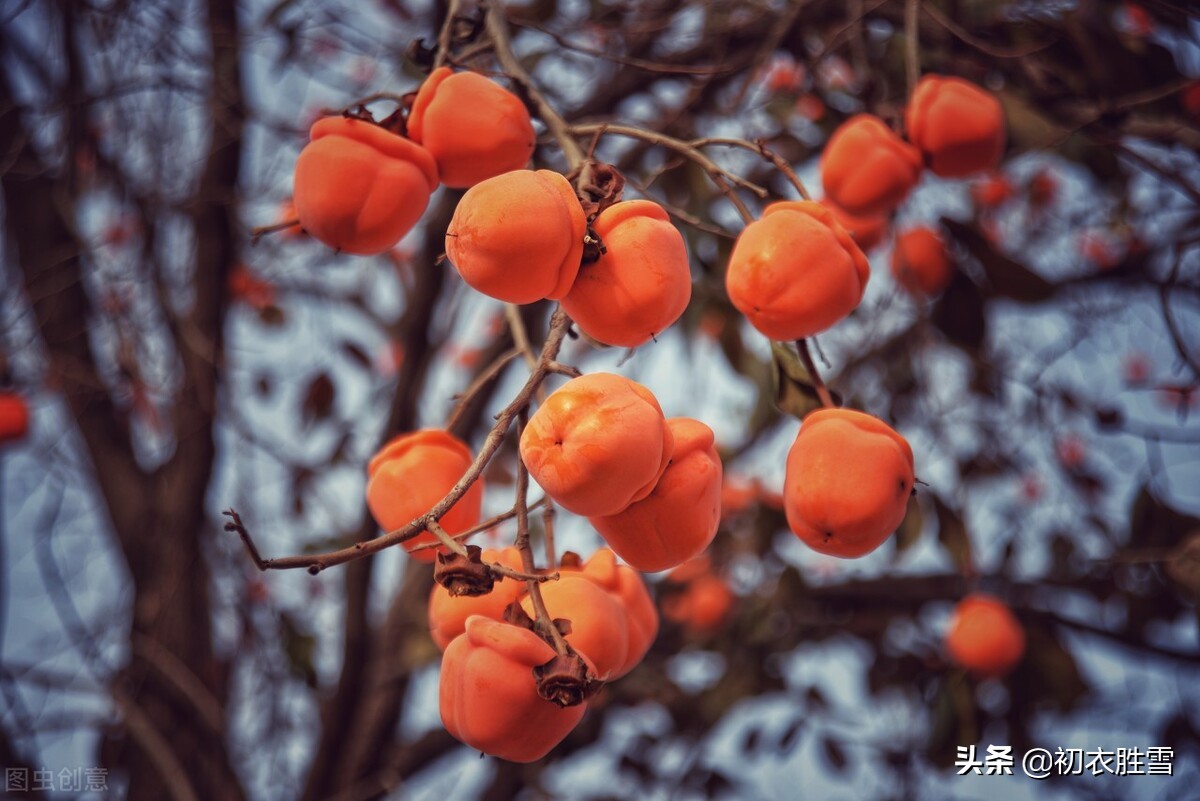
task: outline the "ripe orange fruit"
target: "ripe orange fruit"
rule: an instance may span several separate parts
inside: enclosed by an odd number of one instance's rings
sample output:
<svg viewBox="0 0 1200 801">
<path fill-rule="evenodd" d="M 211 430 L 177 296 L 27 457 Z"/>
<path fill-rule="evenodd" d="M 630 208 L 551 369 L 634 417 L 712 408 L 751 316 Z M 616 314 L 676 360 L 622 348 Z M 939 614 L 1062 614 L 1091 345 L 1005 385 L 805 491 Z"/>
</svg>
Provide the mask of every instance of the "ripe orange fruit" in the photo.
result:
<svg viewBox="0 0 1200 801">
<path fill-rule="evenodd" d="M 431 637 L 443 652 L 451 641 L 465 630 L 466 620 L 475 614 L 494 620 L 501 620 L 506 607 L 521 597 L 526 592 L 526 583 L 509 578 L 505 578 L 496 582 L 491 592 L 477 596 L 451 596 L 447 588 L 435 583 L 431 591 L 428 606 L 428 617 Z M 481 556 L 486 563 L 499 563 L 515 570 L 523 570 L 523 565 L 520 553 L 514 546 L 501 549 L 485 549 Z"/>
<path fill-rule="evenodd" d="M 617 203 L 604 210 L 593 223 L 593 229 L 605 244 L 606 252 L 595 262 L 581 268 L 573 286 L 562 302 L 563 308 L 586 334 L 603 343 L 619 347 L 635 347 L 649 341 L 675 322 L 687 307 L 692 287 L 687 250 L 682 236 L 662 207 L 652 201 L 632 200 Z"/>
<path fill-rule="evenodd" d="M 1008 674 L 1022 658 L 1026 643 L 1024 629 L 1006 605 L 995 597 L 977 592 L 964 598 L 957 606 L 945 637 L 945 644 L 948 654 L 955 663 L 981 677 L 998 678 Z"/>
<path fill-rule="evenodd" d="M 531 418 L 520 440 L 520 455 L 534 480 L 560 505 L 579 516 L 613 515 L 650 494 L 673 454 L 673 435 L 654 396 L 646 387 L 616 374 L 594 373 L 572 379 L 555 391 Z"/>
<path fill-rule="evenodd" d="M 784 493 L 785 512 L 791 531 L 817 552 L 845 558 L 859 557 L 873 551 L 894 532 L 904 517 L 914 484 L 913 455 L 907 441 L 881 420 L 865 413 L 846 409 L 821 409 L 806 416 L 787 458 Z"/>
<path fill-rule="evenodd" d="M 666 421 L 674 438 L 674 449 L 670 463 L 650 494 L 615 515 L 589 518 L 592 524 L 613 550 L 636 569 L 645 572 L 656 572 L 679 565 L 703 551 L 713 539 L 720 521 L 722 489 L 722 465 L 715 448 L 713 431 L 702 422 L 688 418 L 673 418 Z"/>
<path fill-rule="evenodd" d="M 1013 197 L 1014 189 L 1010 181 L 1002 173 L 993 173 L 977 181 L 971 188 L 971 196 L 975 203 L 982 208 L 989 209 L 998 207 Z"/>
<path fill-rule="evenodd" d="M 395 245 L 418 222 L 438 184 L 437 166 L 432 156 L 418 144 L 367 121 L 338 117 L 320 119 L 312 126 L 309 144 L 300 152 L 295 169 L 293 198 L 300 223 L 307 233 L 333 248 L 355 254 L 371 255 L 381 253 Z"/>
<path fill-rule="evenodd" d="M 822 181 L 826 195 L 841 208 L 854 215 L 865 216 L 890 214 L 907 196 L 918 182 L 922 169 L 922 161 L 919 151 L 899 137 L 878 117 L 867 114 L 858 114 L 845 121 L 830 137 L 825 146 L 821 161 Z"/>
<path fill-rule="evenodd" d="M 884 239 L 888 231 L 889 217 L 885 214 L 859 216 L 851 214 L 840 207 L 828 198 L 824 198 L 817 202 L 829 209 L 837 221 L 846 229 L 861 250 L 865 253 L 877 247 Z"/>
<path fill-rule="evenodd" d="M 726 619 L 735 601 L 735 597 L 724 580 L 712 573 L 710 561 L 704 556 L 684 564 L 667 575 L 666 580 L 667 584 L 683 584 L 683 590 L 666 598 L 663 605 L 663 616 L 695 634 L 706 634 L 718 628 Z"/>
<path fill-rule="evenodd" d="M 746 226 L 734 244 L 726 275 L 726 288 L 731 301 L 763 335 L 776 340 L 792 340 L 810 336 L 827 329 L 848 315 L 860 303 L 869 275 L 869 263 L 862 251 L 828 208 L 816 202 L 786 201 L 768 205 L 760 219 Z"/>
<path fill-rule="evenodd" d="M 624 661 L 610 678 L 617 678 L 626 674 L 640 663 L 653 643 L 659 628 L 658 614 L 645 582 L 639 573 L 627 565 L 618 563 L 616 554 L 610 549 L 602 547 L 585 563 L 579 568 L 580 574 L 604 590 L 621 604 L 627 635 Z"/>
<path fill-rule="evenodd" d="M 579 271 L 587 225 L 583 210 L 569 182 L 560 174 L 546 170 L 515 170 L 479 182 L 466 192 L 456 208 L 445 238 L 446 254 L 467 284 L 482 293 L 509 303 L 530 303 L 546 298 L 557 300 L 563 298 L 571 288 Z"/>
<path fill-rule="evenodd" d="M 891 257 L 891 272 L 896 281 L 910 294 L 929 297 L 940 294 L 950 282 L 953 272 L 953 265 L 942 238 L 936 229 L 922 226 L 907 230 L 896 238 Z"/>
<path fill-rule="evenodd" d="M 569 570 L 560 571 L 560 579 L 541 584 L 541 594 L 550 619 L 565 619 L 570 621 L 570 630 L 566 637 L 571 646 L 595 666 L 597 678 L 608 681 L 622 675 L 629 656 L 630 633 L 624 604 L 619 598 L 581 572 Z M 532 618 L 535 614 L 532 599 L 526 596 L 521 605 Z"/>
<path fill-rule="evenodd" d="M 569 734 L 581 720 L 586 710 L 586 703 L 563 708 L 539 696 L 532 670 L 554 658 L 555 650 L 530 630 L 479 616 L 472 616 L 466 620 L 465 632 L 454 639 L 444 651 L 439 684 L 439 703 L 441 719 L 448 732 L 466 745 L 493 756 L 513 762 L 533 762 L 543 757 Z"/>
<path fill-rule="evenodd" d="M 905 124 L 909 140 L 921 151 L 928 166 L 936 174 L 943 177 L 963 177 L 974 173 L 996 169 L 1003 155 L 1006 137 L 1003 107 L 993 93 L 959 77 L 928 74 L 918 82 L 905 113 Z"/>
<path fill-rule="evenodd" d="M 385 445 L 369 462 L 366 494 L 368 506 L 379 527 L 385 531 L 399 529 L 427 512 L 443 498 L 463 476 L 475 458 L 465 443 L 442 429 L 425 429 L 398 436 Z M 482 478 L 475 482 L 438 522 L 451 536 L 467 530 L 479 521 L 483 487 Z M 410 550 L 420 544 L 437 541 L 432 533 L 423 532 L 403 545 Z M 410 554 L 419 562 L 433 562 L 438 549 L 421 549 Z"/>
<path fill-rule="evenodd" d="M 407 120 L 408 136 L 428 150 L 437 163 L 442 183 L 451 188 L 466 188 L 492 177 L 527 166 L 536 145 L 536 138 L 528 111 L 518 97 L 487 78 L 475 72 L 453 73 L 449 67 L 438 67 L 421 85 Z"/>
<path fill-rule="evenodd" d="M 0 443 L 16 441 L 23 439 L 27 436 L 29 425 L 29 412 L 27 403 L 21 396 L 11 392 L 0 391 Z"/>
</svg>

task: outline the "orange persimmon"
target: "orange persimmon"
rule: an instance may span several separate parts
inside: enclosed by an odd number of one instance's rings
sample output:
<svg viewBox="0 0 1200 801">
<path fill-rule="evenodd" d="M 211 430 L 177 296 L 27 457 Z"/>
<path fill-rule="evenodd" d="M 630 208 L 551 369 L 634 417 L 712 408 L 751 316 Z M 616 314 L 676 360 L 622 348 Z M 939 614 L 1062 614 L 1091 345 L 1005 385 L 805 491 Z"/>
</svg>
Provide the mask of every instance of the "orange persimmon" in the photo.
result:
<svg viewBox="0 0 1200 801">
<path fill-rule="evenodd" d="M 548 170 L 515 170 L 479 182 L 469 189 L 458 203 L 445 238 L 446 255 L 468 285 L 478 291 L 502 301 L 521 304 L 545 299 L 560 300 L 570 291 L 579 271 L 587 228 L 586 216 L 569 182 L 560 174 Z"/>
<path fill-rule="evenodd" d="M 17 394 L 5 391 L 0 391 L 0 443 L 22 440 L 28 434 L 29 424 L 29 413 L 28 406 L 24 398 Z"/>
<path fill-rule="evenodd" d="M 531 762 L 542 758 L 574 729 L 586 712 L 586 703 L 562 708 L 539 696 L 532 670 L 555 658 L 555 650 L 530 630 L 480 616 L 467 618 L 464 632 L 448 645 L 443 655 L 439 686 L 439 705 L 442 722 L 448 732 L 466 745 L 493 756 L 513 762 Z"/>
<path fill-rule="evenodd" d="M 908 138 L 919 149 L 932 172 L 943 177 L 961 177 L 997 168 L 1003 155 L 1006 139 L 1004 109 L 994 94 L 962 78 L 930 74 L 925 76 L 917 83 L 905 113 L 905 125 Z"/>
<path fill-rule="evenodd" d="M 431 638 L 444 651 L 451 641 L 465 630 L 466 620 L 474 614 L 500 621 L 507 606 L 520 598 L 526 590 L 526 583 L 509 578 L 505 578 L 496 582 L 490 593 L 476 596 L 452 596 L 444 586 L 434 583 L 427 606 Z M 498 563 L 518 571 L 524 569 L 520 552 L 514 547 L 510 546 L 502 549 L 484 549 L 482 559 L 489 564 Z"/>
<path fill-rule="evenodd" d="M 621 603 L 627 632 L 625 660 L 609 679 L 615 679 L 626 674 L 640 663 L 651 646 L 658 632 L 659 622 L 658 614 L 644 580 L 636 570 L 617 561 L 617 556 L 610 548 L 600 548 L 578 569 L 580 574 L 594 583 Z M 563 568 L 565 572 L 574 568 Z"/>
<path fill-rule="evenodd" d="M 382 253 L 396 244 L 418 222 L 438 184 L 437 166 L 432 156 L 419 145 L 368 121 L 341 117 L 319 119 L 310 131 L 310 143 L 301 151 L 295 166 L 293 201 L 303 230 L 328 246 L 351 253 L 367 255 Z"/>
<path fill-rule="evenodd" d="M 607 251 L 595 262 L 582 267 L 574 284 L 562 301 L 563 308 L 584 333 L 605 344 L 620 347 L 635 347 L 649 341 L 676 321 L 687 307 L 692 287 L 687 250 L 682 236 L 661 206 L 647 199 L 618 202 L 604 210 L 591 225 L 604 244 Z"/>
<path fill-rule="evenodd" d="M 827 329 L 848 315 L 860 302 L 869 277 L 869 262 L 859 247 L 826 206 L 810 201 L 784 201 L 769 205 L 758 220 L 748 225 L 737 238 L 732 251 L 726 275 L 726 289 L 731 301 L 763 335 L 776 340 L 791 340 L 807 337 Z"/>
<path fill-rule="evenodd" d="M 553 393 L 531 418 L 520 440 L 520 455 L 535 481 L 561 506 L 577 514 L 587 516 L 615 514 L 650 494 L 673 454 L 673 435 L 653 394 L 642 385 L 613 373 L 594 373 L 572 379 Z"/>
<path fill-rule="evenodd" d="M 867 114 L 858 114 L 846 120 L 830 137 L 825 146 L 821 161 L 822 181 L 826 195 L 848 213 L 860 216 L 888 215 L 903 201 L 918 182 L 922 168 L 921 153 L 897 135 L 878 117 Z"/>
<path fill-rule="evenodd" d="M 727 617 L 735 601 L 735 597 L 725 581 L 712 572 L 710 560 L 706 557 L 700 557 L 684 564 L 669 573 L 664 580 L 670 585 L 682 585 L 682 589 L 666 597 L 663 603 L 663 616 L 694 634 L 706 634 L 717 628 Z"/>
<path fill-rule="evenodd" d="M 913 295 L 930 297 L 941 293 L 949 283 L 953 273 L 953 265 L 941 236 L 934 228 L 922 226 L 907 230 L 896 238 L 891 257 L 891 273 L 900 286 Z"/>
<path fill-rule="evenodd" d="M 426 513 L 444 497 L 464 475 L 474 460 L 473 454 L 465 443 L 443 429 L 425 429 L 398 436 L 385 445 L 369 462 L 366 495 L 368 506 L 379 527 L 385 531 L 398 529 Z M 438 522 L 451 535 L 462 533 L 479 521 L 484 482 L 480 477 Z M 430 532 L 424 532 L 404 543 L 406 549 L 437 540 Z M 417 561 L 432 562 L 438 549 L 426 548 L 410 553 Z"/>
<path fill-rule="evenodd" d="M 963 598 L 956 607 L 945 637 L 945 649 L 955 663 L 982 678 L 1000 678 L 1009 673 L 1021 659 L 1025 651 L 1026 639 L 1024 629 L 1006 605 L 997 598 L 983 593 L 976 593 Z"/>
<path fill-rule="evenodd" d="M 622 675 L 629 655 L 630 625 L 623 602 L 615 595 L 588 576 L 574 570 L 560 570 L 560 579 L 541 584 L 541 595 L 550 619 L 564 619 L 570 621 L 570 629 L 566 636 L 567 643 L 593 664 L 598 678 L 607 681 Z M 531 618 L 535 616 L 532 598 L 527 595 L 520 603 Z"/>
<path fill-rule="evenodd" d="M 860 216 L 849 213 L 828 198 L 817 201 L 830 210 L 835 218 L 852 237 L 861 250 L 865 253 L 877 247 L 884 239 L 888 231 L 889 217 L 885 214 L 880 214 Z"/>
<path fill-rule="evenodd" d="M 864 413 L 846 409 L 821 409 L 806 416 L 787 457 L 784 493 L 785 512 L 791 531 L 817 552 L 845 558 L 859 557 L 873 551 L 897 529 L 905 514 L 914 483 L 913 454 L 907 441 L 880 419 Z"/>
<path fill-rule="evenodd" d="M 720 521 L 722 490 L 722 465 L 715 448 L 713 431 L 702 422 L 688 418 L 673 418 L 666 421 L 673 434 L 674 446 L 671 461 L 649 496 L 614 515 L 589 518 L 592 524 L 613 550 L 636 569 L 645 572 L 656 572 L 677 566 L 703 551 L 713 539 Z"/>
<path fill-rule="evenodd" d="M 518 97 L 482 75 L 472 72 L 455 73 L 448 67 L 440 67 L 432 72 L 420 87 L 407 120 L 407 131 L 412 140 L 424 146 L 436 161 L 442 183 L 451 188 L 466 188 L 500 174 L 525 167 L 532 156 L 537 141 L 528 111 Z"/>
<path fill-rule="evenodd" d="M 1013 197 L 1014 189 L 1012 184 L 1007 177 L 1000 173 L 994 173 L 984 177 L 972 185 L 970 192 L 972 198 L 979 208 L 990 209 L 998 207 Z"/>
</svg>

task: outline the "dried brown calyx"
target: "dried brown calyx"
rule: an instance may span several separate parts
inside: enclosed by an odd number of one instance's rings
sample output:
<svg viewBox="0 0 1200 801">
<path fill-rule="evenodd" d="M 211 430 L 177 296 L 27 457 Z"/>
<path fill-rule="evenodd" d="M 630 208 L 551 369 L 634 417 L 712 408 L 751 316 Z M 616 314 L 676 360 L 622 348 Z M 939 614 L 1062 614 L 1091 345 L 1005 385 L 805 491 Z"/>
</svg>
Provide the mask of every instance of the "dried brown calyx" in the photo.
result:
<svg viewBox="0 0 1200 801">
<path fill-rule="evenodd" d="M 475 545 L 466 545 L 466 554 L 448 553 L 437 553 L 434 569 L 434 581 L 446 588 L 452 597 L 486 595 L 492 591 L 495 580 L 494 575 L 482 559 L 482 549 Z"/>
</svg>

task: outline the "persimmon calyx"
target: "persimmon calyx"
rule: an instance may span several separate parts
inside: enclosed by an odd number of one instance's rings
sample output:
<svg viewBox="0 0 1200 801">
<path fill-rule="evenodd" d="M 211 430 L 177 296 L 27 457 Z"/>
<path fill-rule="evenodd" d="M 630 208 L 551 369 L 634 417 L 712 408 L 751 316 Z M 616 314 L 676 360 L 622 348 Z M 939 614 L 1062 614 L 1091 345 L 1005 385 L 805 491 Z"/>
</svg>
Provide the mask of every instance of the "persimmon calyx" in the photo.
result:
<svg viewBox="0 0 1200 801">
<path fill-rule="evenodd" d="M 534 667 L 533 672 L 539 696 L 561 707 L 575 706 L 584 702 L 598 691 L 603 682 L 589 676 L 587 665 L 582 657 L 577 654 L 557 655 L 545 664 Z"/>
<path fill-rule="evenodd" d="M 495 576 L 490 567 L 482 562 L 482 549 L 476 545 L 466 545 L 466 555 L 455 553 L 437 553 L 434 569 L 434 581 L 446 588 L 452 597 L 486 595 L 492 591 L 495 581 Z"/>
</svg>

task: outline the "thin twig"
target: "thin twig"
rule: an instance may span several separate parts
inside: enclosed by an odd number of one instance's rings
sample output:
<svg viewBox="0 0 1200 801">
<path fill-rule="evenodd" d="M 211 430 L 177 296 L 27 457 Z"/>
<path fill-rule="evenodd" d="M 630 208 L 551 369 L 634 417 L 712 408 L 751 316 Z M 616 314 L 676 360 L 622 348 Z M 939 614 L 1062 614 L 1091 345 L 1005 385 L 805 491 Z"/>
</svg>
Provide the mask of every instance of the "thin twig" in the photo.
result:
<svg viewBox="0 0 1200 801">
<path fill-rule="evenodd" d="M 446 15 L 439 33 L 437 47 L 433 64 L 434 69 L 443 65 L 449 56 L 452 43 L 453 28 L 461 0 L 448 0 Z"/>
<path fill-rule="evenodd" d="M 346 548 L 319 554 L 290 556 L 263 560 L 244 526 L 236 529 L 227 523 L 227 529 L 239 533 L 257 567 L 261 570 L 282 570 L 304 568 L 314 575 L 329 567 L 363 558 L 414 538 L 427 528 L 428 522 L 442 518 L 477 480 L 500 446 L 514 420 L 529 404 L 534 394 L 550 372 L 548 365 L 558 353 L 571 320 L 560 308 L 552 314 L 550 329 L 537 366 L 512 402 L 500 412 L 481 449 L 464 475 L 446 495 L 430 511 L 402 527 L 373 539 L 357 543 Z M 230 510 L 235 524 L 240 524 L 234 511 Z"/>
<path fill-rule="evenodd" d="M 503 7 L 497 0 L 488 4 L 485 20 L 486 29 L 493 44 L 496 59 L 509 77 L 521 85 L 525 93 L 534 104 L 540 117 L 557 141 L 571 172 L 580 167 L 585 160 L 584 152 L 571 134 L 568 124 L 549 103 L 512 52 L 507 23 Z"/>
<path fill-rule="evenodd" d="M 764 140 L 760 138 L 752 142 L 748 140 L 736 138 L 709 137 L 694 140 L 690 143 L 698 148 L 710 145 L 718 145 L 738 147 L 755 152 L 782 172 L 804 200 L 811 200 L 811 196 L 802 181 L 792 167 L 779 155 L 767 147 Z"/>
<path fill-rule="evenodd" d="M 807 340 L 802 338 L 795 341 L 802 364 L 809 373 L 818 396 L 824 408 L 836 408 L 834 401 L 817 368 L 809 350 Z"/>
<path fill-rule="evenodd" d="M 464 531 L 457 534 L 451 535 L 454 539 L 460 541 L 514 518 L 516 514 L 515 507 L 479 523 Z M 419 544 L 411 548 L 410 552 L 442 547 L 439 542 L 428 542 Z M 527 506 L 531 511 L 541 507 L 549 501 L 544 497 Z"/>
<path fill-rule="evenodd" d="M 918 16 L 920 8 L 920 0 L 906 0 L 905 17 L 906 70 L 907 76 L 908 94 L 910 98 L 920 78 L 919 49 L 919 23 Z"/>
</svg>

